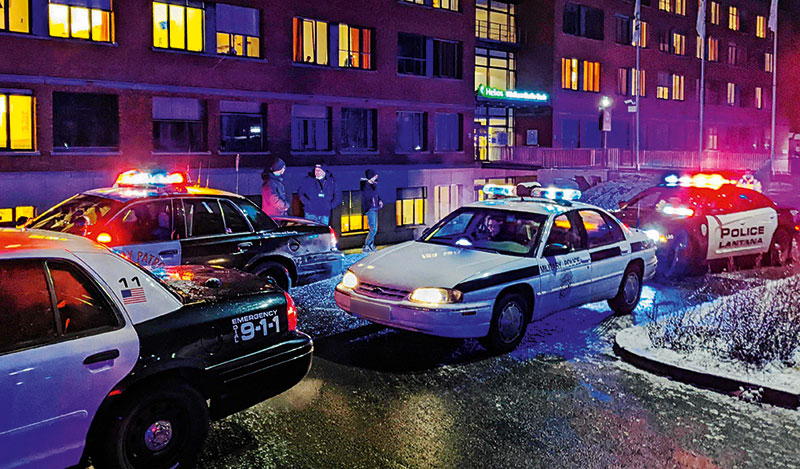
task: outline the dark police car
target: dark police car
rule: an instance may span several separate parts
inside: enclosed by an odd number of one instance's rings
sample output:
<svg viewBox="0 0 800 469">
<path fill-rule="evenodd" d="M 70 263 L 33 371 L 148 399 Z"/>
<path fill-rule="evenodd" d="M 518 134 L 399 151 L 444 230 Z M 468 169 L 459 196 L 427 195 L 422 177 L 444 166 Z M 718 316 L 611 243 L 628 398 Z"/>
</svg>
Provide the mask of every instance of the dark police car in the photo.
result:
<svg viewBox="0 0 800 469">
<path fill-rule="evenodd" d="M 310 369 L 313 345 L 310 337 L 296 330 L 297 312 L 290 295 L 258 277 L 233 270 L 203 266 L 183 266 L 154 270 L 158 277 L 89 240 L 68 234 L 0 228 L 0 316 L 3 323 L 0 339 L 0 467 L 63 467 L 75 465 L 88 456 L 96 467 L 133 468 L 161 468 L 191 465 L 204 442 L 210 420 L 224 417 L 295 386 Z"/>
<path fill-rule="evenodd" d="M 759 258 L 764 264 L 783 265 L 798 255 L 796 244 L 798 226 L 795 220 L 798 211 L 778 207 L 766 196 L 756 191 L 738 186 L 720 174 L 696 174 L 689 176 L 668 175 L 660 185 L 645 190 L 626 202 L 622 202 L 616 216 L 629 226 L 644 229 L 651 239 L 658 242 L 659 271 L 667 277 L 673 278 L 705 272 L 709 264 L 755 264 Z"/>
<path fill-rule="evenodd" d="M 114 187 L 87 191 L 66 200 L 26 223 L 27 227 L 82 235 L 107 245 L 141 265 L 157 267 L 167 265 L 204 264 L 235 268 L 273 279 L 283 289 L 328 278 L 342 271 L 344 254 L 337 249 L 335 232 L 329 227 L 308 220 L 296 219 L 290 224 L 280 224 L 268 216 L 249 200 L 241 196 L 213 189 L 189 185 L 184 173 L 142 172 L 134 170 L 120 174 Z"/>
</svg>

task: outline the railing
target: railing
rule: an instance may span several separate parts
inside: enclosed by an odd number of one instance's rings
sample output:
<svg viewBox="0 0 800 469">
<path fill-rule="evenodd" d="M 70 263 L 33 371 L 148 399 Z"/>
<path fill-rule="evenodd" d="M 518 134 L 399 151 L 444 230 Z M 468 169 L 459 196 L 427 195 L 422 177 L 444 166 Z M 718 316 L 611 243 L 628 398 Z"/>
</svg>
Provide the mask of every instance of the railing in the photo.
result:
<svg viewBox="0 0 800 469">
<path fill-rule="evenodd" d="M 518 43 L 519 40 L 516 28 L 510 28 L 507 24 L 478 20 L 477 19 L 475 35 L 479 38 L 509 43 Z"/>
</svg>

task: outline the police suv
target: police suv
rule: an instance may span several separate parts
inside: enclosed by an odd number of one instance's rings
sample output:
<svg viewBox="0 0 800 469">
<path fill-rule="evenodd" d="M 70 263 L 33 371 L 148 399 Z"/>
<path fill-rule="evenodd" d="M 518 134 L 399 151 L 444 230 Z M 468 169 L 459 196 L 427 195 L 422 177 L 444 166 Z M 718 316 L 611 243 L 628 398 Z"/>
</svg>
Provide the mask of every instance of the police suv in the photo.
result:
<svg viewBox="0 0 800 469">
<path fill-rule="evenodd" d="M 641 228 L 658 244 L 659 271 L 669 278 L 678 278 L 685 275 L 703 273 L 710 266 L 729 267 L 733 264 L 754 265 L 760 258 L 766 265 L 784 265 L 798 254 L 796 244 L 798 225 L 795 220 L 798 211 L 779 207 L 763 194 L 737 185 L 735 181 L 718 174 L 668 175 L 658 186 L 647 189 L 625 202 L 620 202 L 620 210 L 615 214 L 629 226 Z"/>
<path fill-rule="evenodd" d="M 88 239 L 67 234 L 0 228 L 0 301 L 3 326 L 0 336 L 0 467 L 64 467 L 78 464 L 89 455 L 96 467 L 133 468 L 161 468 L 191 465 L 206 436 L 209 419 L 222 418 L 290 388 L 303 378 L 311 365 L 312 340 L 296 329 L 296 308 L 290 296 L 259 277 L 227 269 L 198 266 L 175 267 L 158 271 L 165 281 Z"/>
<path fill-rule="evenodd" d="M 235 268 L 273 279 L 282 289 L 328 278 L 341 273 L 345 255 L 337 249 L 336 233 L 330 227 L 304 219 L 295 219 L 289 224 L 270 218 L 248 199 L 232 193 L 190 185 L 185 174 L 131 170 L 119 175 L 114 187 L 87 191 L 66 200 L 26 223 L 26 227 L 82 235 L 107 245 L 141 265 L 158 267 L 167 265 L 204 264 Z"/>
<path fill-rule="evenodd" d="M 335 290 L 335 301 L 344 311 L 379 324 L 440 336 L 459 338 L 481 338 L 486 347 L 497 352 L 513 351 L 524 335 L 528 323 L 557 311 L 605 299 L 615 312 L 629 313 L 638 305 L 643 281 L 652 277 L 656 268 L 655 246 L 644 233 L 629 229 L 606 211 L 591 205 L 559 199 L 509 197 L 473 203 L 458 209 L 424 232 L 420 239 L 384 249 L 351 266 Z M 484 193 L 497 192 L 511 196 L 511 187 L 484 187 Z M 555 195 L 564 191 L 551 190 Z"/>
</svg>

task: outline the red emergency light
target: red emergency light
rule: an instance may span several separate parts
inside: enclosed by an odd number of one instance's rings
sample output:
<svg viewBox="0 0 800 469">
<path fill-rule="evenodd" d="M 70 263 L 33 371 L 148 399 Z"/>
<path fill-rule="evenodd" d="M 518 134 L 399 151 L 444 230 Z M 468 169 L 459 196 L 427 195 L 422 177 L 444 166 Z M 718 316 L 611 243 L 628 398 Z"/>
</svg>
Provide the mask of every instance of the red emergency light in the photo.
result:
<svg viewBox="0 0 800 469">
<path fill-rule="evenodd" d="M 118 175 L 115 184 L 116 187 L 147 187 L 182 186 L 188 183 L 188 178 L 186 174 L 182 172 L 168 172 L 161 171 L 151 172 L 136 170 L 129 170 Z"/>
</svg>

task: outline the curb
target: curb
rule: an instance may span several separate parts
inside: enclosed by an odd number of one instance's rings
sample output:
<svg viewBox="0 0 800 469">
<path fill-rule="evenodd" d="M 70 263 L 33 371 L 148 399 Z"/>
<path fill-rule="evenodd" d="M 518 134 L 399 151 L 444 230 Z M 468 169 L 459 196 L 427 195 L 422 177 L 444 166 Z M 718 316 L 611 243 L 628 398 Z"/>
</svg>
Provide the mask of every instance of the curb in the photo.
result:
<svg viewBox="0 0 800 469">
<path fill-rule="evenodd" d="M 624 361 L 646 371 L 675 379 L 677 381 L 720 392 L 733 395 L 741 389 L 763 389 L 761 402 L 796 410 L 800 405 L 800 396 L 789 392 L 770 388 L 734 379 L 686 369 L 663 363 L 625 349 L 619 345 L 615 336 L 613 348 L 615 353 Z"/>
</svg>

